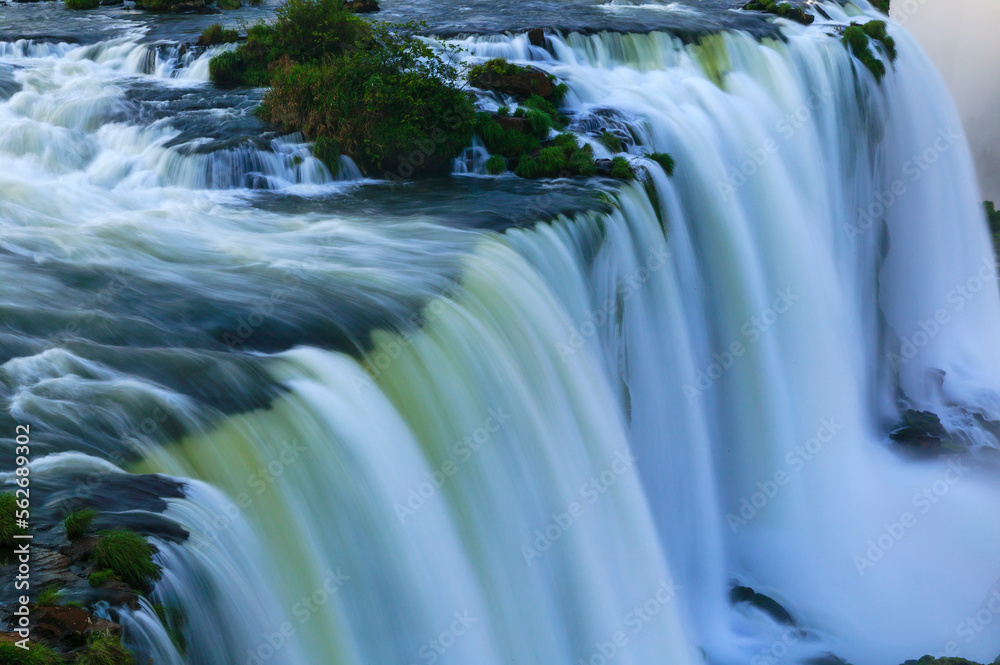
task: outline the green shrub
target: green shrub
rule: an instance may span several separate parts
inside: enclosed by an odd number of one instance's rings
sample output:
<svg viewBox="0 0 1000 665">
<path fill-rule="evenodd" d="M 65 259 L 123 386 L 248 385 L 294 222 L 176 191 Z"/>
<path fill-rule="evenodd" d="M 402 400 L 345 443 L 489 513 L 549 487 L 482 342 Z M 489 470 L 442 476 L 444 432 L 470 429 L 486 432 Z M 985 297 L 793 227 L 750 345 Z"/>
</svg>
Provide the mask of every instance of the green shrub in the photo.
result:
<svg viewBox="0 0 1000 665">
<path fill-rule="evenodd" d="M 116 576 L 131 587 L 142 589 L 147 587 L 150 582 L 160 578 L 160 569 L 152 560 L 153 549 L 145 538 L 127 529 L 119 528 L 109 531 L 99 532 L 100 539 L 91 553 L 90 558 L 97 568 L 112 570 Z"/>
<path fill-rule="evenodd" d="M 505 173 L 507 169 L 507 166 L 505 158 L 499 155 L 491 155 L 487 160 L 485 166 L 486 172 L 490 175 L 499 175 Z"/>
<path fill-rule="evenodd" d="M 536 159 L 527 155 L 522 155 L 515 169 L 515 173 L 520 177 L 528 179 L 532 179 L 540 177 L 538 164 Z"/>
<path fill-rule="evenodd" d="M 592 147 L 588 145 L 581 147 L 573 134 L 559 134 L 541 149 L 537 156 L 522 155 L 514 172 L 520 177 L 530 179 L 581 176 L 590 176 L 597 172 Z"/>
<path fill-rule="evenodd" d="M 0 493 L 0 545 L 5 549 L 12 547 L 15 541 L 14 535 L 25 533 L 25 530 L 17 526 L 15 517 L 17 509 L 17 501 L 15 495 L 10 492 Z"/>
<path fill-rule="evenodd" d="M 74 540 L 83 536 L 90 527 L 97 515 L 96 509 L 88 508 L 84 508 L 76 511 L 72 511 L 65 516 L 62 522 L 66 531 L 67 536 L 70 540 Z"/>
<path fill-rule="evenodd" d="M 604 130 L 598 139 L 610 152 L 621 152 L 623 148 L 621 138 L 611 132 Z"/>
<path fill-rule="evenodd" d="M 136 0 L 135 8 L 153 12 L 167 12 L 173 9 L 174 5 L 178 3 L 181 0 Z"/>
<path fill-rule="evenodd" d="M 512 76 L 520 74 L 529 73 L 529 69 L 509 62 L 503 58 L 494 58 L 484 63 L 472 66 L 469 71 L 469 77 L 470 81 L 492 74 L 502 76 Z"/>
<path fill-rule="evenodd" d="M 63 591 L 54 586 L 48 586 L 39 593 L 35 603 L 39 606 L 56 606 L 61 604 L 60 601 Z"/>
<path fill-rule="evenodd" d="M 746 10 L 760 11 L 795 21 L 805 25 L 811 25 L 815 20 L 813 15 L 807 13 L 801 8 L 793 7 L 789 2 L 777 2 L 774 0 L 753 0 L 742 7 Z"/>
<path fill-rule="evenodd" d="M 29 643 L 29 649 L 25 651 L 11 642 L 0 642 L 0 663 L 7 665 L 58 665 L 63 662 L 61 657 L 54 651 L 47 647 L 39 644 Z"/>
<path fill-rule="evenodd" d="M 496 114 L 501 117 L 508 117 L 510 114 L 510 110 L 508 106 L 500 106 Z"/>
<path fill-rule="evenodd" d="M 620 156 L 612 159 L 611 164 L 610 177 L 622 180 L 631 180 L 636 176 L 629 162 L 626 158 Z"/>
<path fill-rule="evenodd" d="M 75 665 L 133 665 L 134 661 L 133 657 L 125 648 L 119 639 L 106 632 L 93 634 L 88 640 L 87 649 L 76 658 Z"/>
<path fill-rule="evenodd" d="M 890 0 L 872 0 L 872 4 L 880 11 L 885 14 L 888 14 L 890 9 Z"/>
<path fill-rule="evenodd" d="M 896 61 L 897 55 L 894 39 L 888 35 L 887 26 L 886 21 L 877 20 L 866 22 L 861 28 L 869 38 L 881 42 L 888 56 L 891 63 Z"/>
<path fill-rule="evenodd" d="M 67 9 L 76 10 L 85 10 L 94 9 L 99 7 L 99 0 L 65 0 L 65 5 Z"/>
<path fill-rule="evenodd" d="M 480 113 L 476 115 L 474 129 L 476 134 L 483 142 L 488 151 L 492 154 L 517 159 L 524 153 L 536 151 L 540 145 L 538 138 L 533 135 L 513 129 L 505 129 L 487 113 Z"/>
<path fill-rule="evenodd" d="M 672 176 L 675 165 L 675 161 L 672 156 L 666 153 L 653 152 L 646 155 L 646 157 L 658 163 L 664 170 L 668 176 Z"/>
<path fill-rule="evenodd" d="M 104 585 L 110 580 L 115 578 L 114 571 L 107 569 L 101 571 L 92 573 L 88 576 L 88 580 L 91 587 L 99 587 Z"/>
<path fill-rule="evenodd" d="M 217 4 L 220 9 L 227 10 L 236 10 L 241 8 L 242 4 L 241 0 L 217 0 Z"/>
<path fill-rule="evenodd" d="M 214 45 L 239 42 L 240 37 L 238 31 L 224 28 L 219 22 L 211 25 L 202 32 L 197 44 L 204 46 L 210 46 Z M 220 6 L 222 6 L 222 0 L 220 0 Z"/>
</svg>

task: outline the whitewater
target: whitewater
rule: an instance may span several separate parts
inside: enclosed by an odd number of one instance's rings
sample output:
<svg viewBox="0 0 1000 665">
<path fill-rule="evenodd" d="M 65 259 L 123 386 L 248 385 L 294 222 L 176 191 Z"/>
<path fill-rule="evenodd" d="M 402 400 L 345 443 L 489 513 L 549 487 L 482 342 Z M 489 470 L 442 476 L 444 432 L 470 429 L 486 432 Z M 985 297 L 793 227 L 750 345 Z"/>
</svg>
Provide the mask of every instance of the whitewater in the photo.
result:
<svg viewBox="0 0 1000 665">
<path fill-rule="evenodd" d="M 334 178 L 299 135 L 260 134 L 250 111 L 260 91 L 234 96 L 209 86 L 207 60 L 227 47 L 190 50 L 127 18 L 93 43 L 24 38 L 0 43 L 0 389 L 5 424 L 30 422 L 40 451 L 31 469 L 52 511 L 88 476 L 106 479 L 93 501 L 152 532 L 164 577 L 138 609 L 105 608 L 122 619 L 129 648 L 158 665 L 281 664 L 650 665 L 833 663 L 892 665 L 927 653 L 990 662 L 1000 653 L 994 598 L 1000 598 L 1000 289 L 970 148 L 945 84 L 909 33 L 889 22 L 900 55 L 881 83 L 842 46 L 836 27 L 881 17 L 865 0 L 822 4 L 811 27 L 781 20 L 770 37 L 730 28 L 691 42 L 669 32 L 549 31 L 539 47 L 523 32 L 447 35 L 469 63 L 497 57 L 542 68 L 569 85 L 570 126 L 603 157 L 613 156 L 594 136 L 598 128 L 619 132 L 646 175 L 632 183 L 589 182 L 593 205 L 565 208 L 580 183 L 525 184 L 484 176 L 482 148 L 465 156 L 445 183 L 396 185 L 363 179 L 347 158 Z M 962 455 L 915 459 L 888 439 L 906 409 L 935 412 Z M 793 623 L 729 598 L 733 586 L 747 586 L 780 602 Z M 678 164 L 671 177 L 642 153 L 669 152 Z M 175 608 L 183 620 L 158 616 L 153 603 Z M 698 7 L 668 5 L 655 11 L 698 13 Z M 504 100 L 482 94 L 487 111 Z"/>
</svg>

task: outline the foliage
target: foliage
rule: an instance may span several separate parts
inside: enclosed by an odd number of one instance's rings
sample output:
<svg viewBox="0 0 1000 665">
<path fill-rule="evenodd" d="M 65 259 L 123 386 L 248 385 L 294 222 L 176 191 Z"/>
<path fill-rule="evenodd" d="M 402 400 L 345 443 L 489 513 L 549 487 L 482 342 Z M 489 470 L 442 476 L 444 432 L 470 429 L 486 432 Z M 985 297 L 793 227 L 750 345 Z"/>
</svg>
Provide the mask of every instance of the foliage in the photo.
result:
<svg viewBox="0 0 1000 665">
<path fill-rule="evenodd" d="M 880 41 L 888 56 L 891 63 L 895 62 L 898 54 L 895 45 L 894 39 L 888 35 L 887 26 L 886 21 L 876 20 L 865 23 L 861 28 L 870 39 Z"/>
<path fill-rule="evenodd" d="M 469 79 L 471 80 L 486 76 L 491 74 L 499 76 L 512 76 L 529 73 L 529 69 L 509 62 L 503 58 L 494 58 L 482 64 L 472 66 L 469 71 Z"/>
<path fill-rule="evenodd" d="M 581 147 L 573 134 L 560 134 L 545 146 L 537 156 L 522 155 L 514 171 L 518 176 L 529 179 L 580 176 L 590 176 L 595 174 L 596 168 L 592 147 L 588 145 Z"/>
<path fill-rule="evenodd" d="M 774 0 L 753 0 L 742 7 L 745 10 L 760 11 L 798 22 L 805 25 L 813 23 L 815 17 L 807 13 L 801 8 L 793 7 L 789 2 L 777 2 Z"/>
<path fill-rule="evenodd" d="M 88 577 L 89 584 L 93 587 L 98 587 L 102 586 L 115 577 L 114 571 L 108 569 L 92 573 Z"/>
<path fill-rule="evenodd" d="M 15 515 L 17 508 L 15 495 L 10 492 L 0 493 L 0 545 L 5 549 L 12 547 L 14 543 L 14 535 L 25 533 L 25 530 L 16 525 Z"/>
<path fill-rule="evenodd" d="M 135 5 L 137 9 L 141 9 L 153 12 L 165 12 L 170 11 L 179 0 L 137 0 Z"/>
<path fill-rule="evenodd" d="M 227 10 L 234 10 L 239 9 L 243 6 L 241 0 L 217 0 L 217 4 L 220 9 Z"/>
<path fill-rule="evenodd" d="M 63 661 L 56 652 L 45 646 L 38 644 L 31 643 L 28 650 L 21 649 L 12 642 L 0 642 L 0 663 L 7 665 L 57 665 Z"/>
<path fill-rule="evenodd" d="M 314 143 L 311 149 L 313 156 L 321 161 L 325 164 L 332 174 L 336 174 L 339 170 L 340 152 L 337 142 L 324 136 L 320 136 Z"/>
<path fill-rule="evenodd" d="M 480 113 L 476 115 L 474 130 L 476 134 L 483 142 L 488 151 L 493 155 L 499 155 L 511 158 L 516 158 L 525 153 L 537 150 L 540 146 L 538 138 L 533 135 L 513 129 L 504 128 L 487 113 Z"/>
<path fill-rule="evenodd" d="M 486 172 L 490 175 L 499 175 L 505 173 L 507 169 L 506 159 L 499 155 L 491 155 L 487 160 L 485 166 Z"/>
<path fill-rule="evenodd" d="M 61 604 L 60 601 L 63 591 L 54 586 L 48 586 L 39 593 L 35 603 L 39 606 L 56 606 Z"/>
<path fill-rule="evenodd" d="M 91 553 L 90 558 L 97 568 L 112 570 L 116 576 L 131 587 L 144 589 L 150 581 L 158 580 L 160 576 L 160 569 L 152 560 L 153 549 L 145 538 L 127 529 L 118 528 L 113 530 L 100 532 L 100 539 Z"/>
<path fill-rule="evenodd" d="M 88 640 L 86 651 L 79 655 L 75 661 L 75 665 L 133 665 L 134 660 L 131 654 L 125 649 L 120 640 L 107 632 L 94 633 Z"/>
<path fill-rule="evenodd" d="M 991 235 L 993 239 L 995 248 L 1000 252 L 1000 211 L 997 210 L 993 202 L 987 201 L 984 206 Z"/>
<path fill-rule="evenodd" d="M 219 22 L 211 25 L 202 32 L 198 42 L 199 45 L 206 46 L 238 42 L 240 38 L 239 34 L 236 30 L 224 28 Z"/>
<path fill-rule="evenodd" d="M 672 176 L 675 165 L 675 161 L 672 156 L 666 153 L 654 152 L 644 156 L 658 163 L 664 170 L 668 176 Z"/>
<path fill-rule="evenodd" d="M 878 82 L 886 75 L 885 64 L 874 55 L 869 46 L 870 42 L 869 36 L 861 25 L 853 24 L 845 29 L 842 41 L 849 49 L 871 72 Z"/>
<path fill-rule="evenodd" d="M 626 158 L 620 156 L 612 159 L 611 164 L 610 176 L 613 178 L 623 180 L 631 180 L 636 176 L 629 162 Z"/>
<path fill-rule="evenodd" d="M 90 527 L 97 515 L 96 509 L 88 508 L 84 508 L 76 511 L 72 511 L 65 516 L 62 522 L 66 531 L 67 537 L 71 540 L 75 540 L 83 536 Z"/>
<path fill-rule="evenodd" d="M 67 9 L 76 10 L 87 10 L 99 7 L 99 0 L 65 0 L 65 5 Z"/>
<path fill-rule="evenodd" d="M 623 147 L 620 137 L 609 131 L 606 130 L 597 138 L 609 151 L 617 153 L 622 151 Z"/>
<path fill-rule="evenodd" d="M 890 4 L 890 0 L 872 0 L 872 4 L 880 11 L 885 14 L 889 14 Z"/>
<path fill-rule="evenodd" d="M 498 108 L 497 115 L 501 117 L 506 117 L 510 116 L 510 110 L 508 106 L 502 106 Z"/>
</svg>

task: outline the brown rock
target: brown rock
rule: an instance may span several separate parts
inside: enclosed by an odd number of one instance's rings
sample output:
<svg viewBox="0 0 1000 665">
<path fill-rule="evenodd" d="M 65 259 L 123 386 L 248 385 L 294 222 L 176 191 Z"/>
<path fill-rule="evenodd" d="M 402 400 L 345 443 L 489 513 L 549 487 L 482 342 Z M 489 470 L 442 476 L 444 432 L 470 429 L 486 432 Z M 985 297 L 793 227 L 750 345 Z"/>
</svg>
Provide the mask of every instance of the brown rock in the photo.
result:
<svg viewBox="0 0 1000 665">
<path fill-rule="evenodd" d="M 32 583 L 40 587 L 54 585 L 58 587 L 64 587 L 76 581 L 77 576 L 68 569 L 73 562 L 71 558 L 56 551 L 36 548 L 31 553 L 33 571 L 37 571 Z"/>
<path fill-rule="evenodd" d="M 530 124 L 527 118 L 523 118 L 508 116 L 493 115 L 493 119 L 504 129 L 520 131 L 526 133 L 530 132 Z"/>
<path fill-rule="evenodd" d="M 487 70 L 469 78 L 470 82 L 474 87 L 501 92 L 507 94 L 526 97 L 535 94 L 545 98 L 551 97 L 554 90 L 552 83 L 545 72 L 537 70 L 528 70 L 522 73 L 512 74 L 501 74 Z"/>
<path fill-rule="evenodd" d="M 545 38 L 544 31 L 538 27 L 537 29 L 533 29 L 528 32 L 528 37 L 530 45 L 541 47 L 545 45 Z"/>
<path fill-rule="evenodd" d="M 380 11 L 379 3 L 375 0 L 350 0 L 344 4 L 344 8 L 353 13 L 371 13 Z"/>
<path fill-rule="evenodd" d="M 34 608 L 32 615 L 34 622 L 32 633 L 33 638 L 62 643 L 72 648 L 86 644 L 88 635 L 98 632 L 106 632 L 120 638 L 122 630 L 120 625 L 94 616 L 83 608 L 60 606 L 43 606 Z"/>
</svg>

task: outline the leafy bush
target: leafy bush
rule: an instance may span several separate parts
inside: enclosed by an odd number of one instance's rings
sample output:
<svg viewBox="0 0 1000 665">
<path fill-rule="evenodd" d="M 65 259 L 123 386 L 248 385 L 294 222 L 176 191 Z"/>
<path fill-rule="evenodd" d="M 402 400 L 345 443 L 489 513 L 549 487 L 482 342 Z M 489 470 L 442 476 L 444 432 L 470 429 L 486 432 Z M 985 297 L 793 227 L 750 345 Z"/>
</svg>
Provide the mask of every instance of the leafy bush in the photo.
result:
<svg viewBox="0 0 1000 665">
<path fill-rule="evenodd" d="M 499 175 L 505 173 L 507 169 L 507 166 L 505 158 L 499 155 L 491 155 L 487 160 L 485 166 L 486 172 L 490 175 Z"/>
<path fill-rule="evenodd" d="M 197 44 L 204 46 L 209 46 L 228 43 L 234 43 L 238 42 L 240 38 L 239 34 L 236 30 L 224 28 L 219 22 L 211 25 L 202 32 Z M 222 5 L 220 0 L 220 7 Z"/>
<path fill-rule="evenodd" d="M 7 665 L 57 665 L 62 663 L 62 659 L 57 653 L 45 646 L 38 644 L 30 643 L 28 650 L 21 649 L 11 642 L 0 642 L 0 663 Z"/>
<path fill-rule="evenodd" d="M 48 586 L 40 592 L 36 600 L 36 604 L 39 606 L 53 606 L 60 605 L 60 598 L 63 593 L 63 591 L 54 586 Z"/>
<path fill-rule="evenodd" d="M 104 585 L 110 580 L 115 578 L 114 571 L 106 569 L 98 572 L 91 573 L 88 577 L 89 584 L 93 587 L 99 587 Z"/>
<path fill-rule="evenodd" d="M 653 152 L 646 155 L 646 157 L 658 163 L 664 170 L 668 176 L 672 176 L 675 165 L 675 161 L 672 156 L 666 153 Z"/>
<path fill-rule="evenodd" d="M 537 156 L 525 155 L 521 157 L 515 170 L 518 176 L 529 179 L 580 176 L 591 176 L 597 172 L 592 147 L 588 145 L 581 147 L 573 134 L 560 134 L 545 146 Z"/>
<path fill-rule="evenodd" d="M 25 530 L 17 526 L 15 516 L 17 508 L 15 495 L 10 492 L 0 493 L 0 546 L 6 549 L 12 547 L 15 541 L 13 535 L 26 533 Z"/>
<path fill-rule="evenodd" d="M 323 162 L 327 167 L 331 173 L 336 174 L 339 170 L 339 165 L 340 151 L 337 142 L 324 136 L 320 136 L 314 143 L 311 149 L 313 156 Z"/>
<path fill-rule="evenodd" d="M 160 576 L 160 569 L 152 560 L 153 548 L 143 537 L 127 529 L 120 528 L 112 530 L 99 532 L 100 538 L 90 555 L 91 560 L 98 568 L 111 570 L 122 581 L 135 588 L 144 588 L 152 581 L 158 580 Z"/>
<path fill-rule="evenodd" d="M 65 5 L 67 9 L 76 10 L 87 10 L 99 7 L 99 0 L 65 0 Z"/>
<path fill-rule="evenodd" d="M 94 520 L 97 516 L 97 512 L 91 508 L 85 508 L 68 513 L 64 518 L 62 522 L 66 531 L 67 536 L 70 540 L 74 540 L 83 536 L 90 527 Z"/>
<path fill-rule="evenodd" d="M 243 6 L 241 0 L 217 0 L 217 4 L 220 9 L 227 10 L 234 10 L 239 9 Z"/>
<path fill-rule="evenodd" d="M 75 665 L 133 665 L 134 661 L 133 657 L 124 647 L 119 639 L 106 632 L 93 634 L 89 639 L 86 650 L 76 658 Z"/>
</svg>

